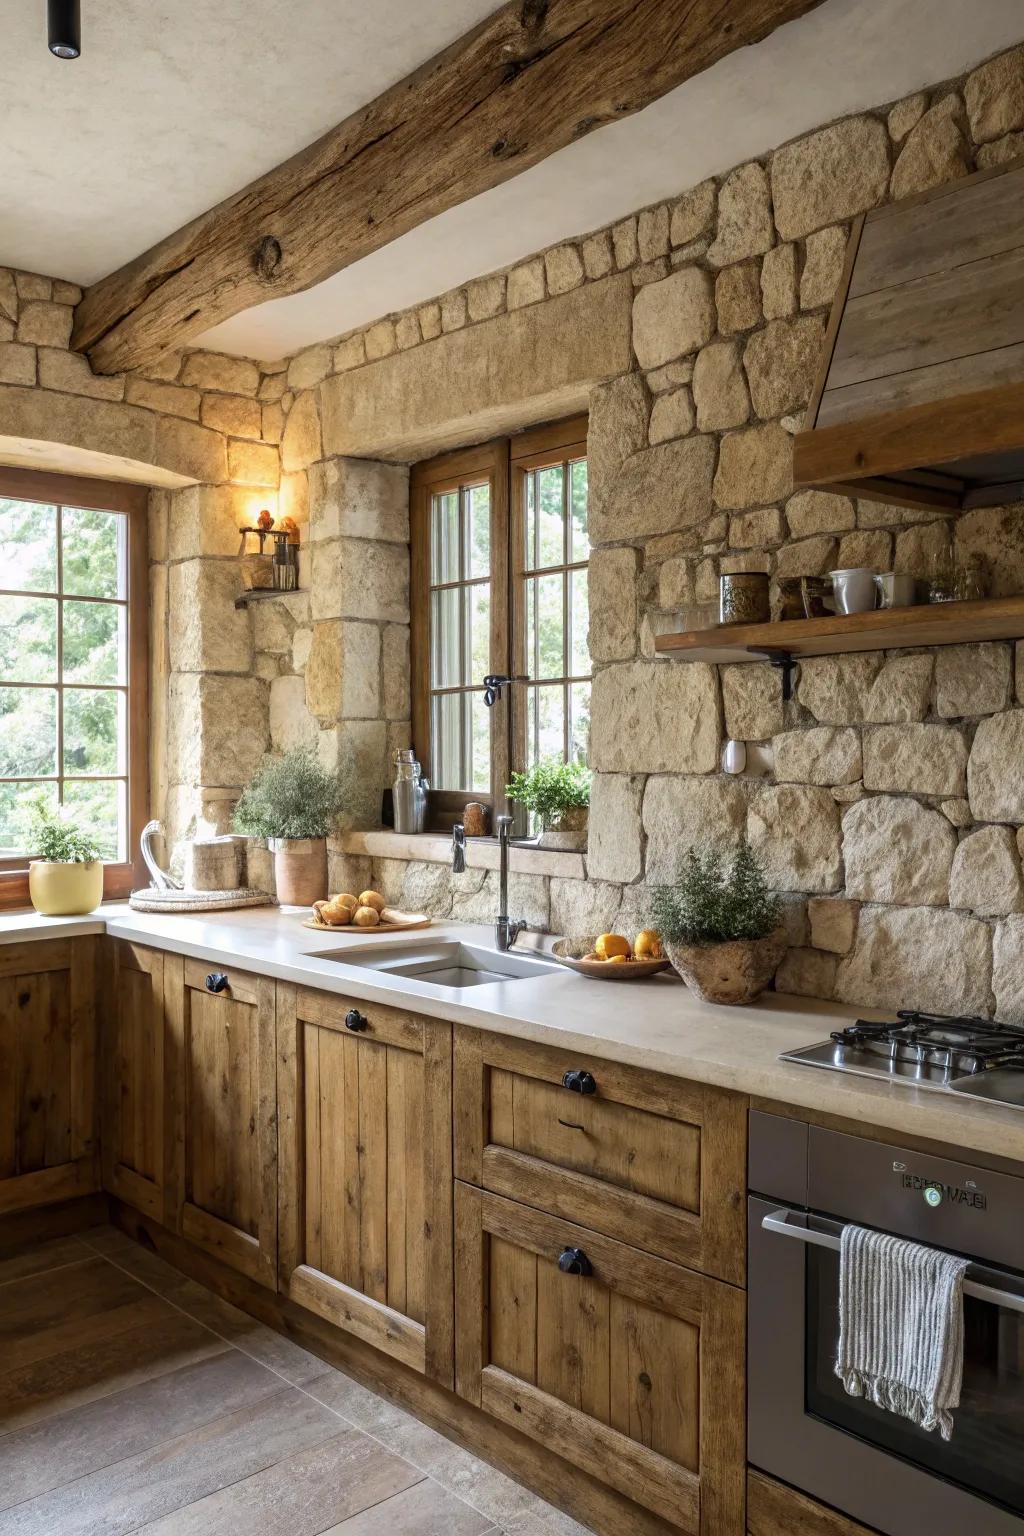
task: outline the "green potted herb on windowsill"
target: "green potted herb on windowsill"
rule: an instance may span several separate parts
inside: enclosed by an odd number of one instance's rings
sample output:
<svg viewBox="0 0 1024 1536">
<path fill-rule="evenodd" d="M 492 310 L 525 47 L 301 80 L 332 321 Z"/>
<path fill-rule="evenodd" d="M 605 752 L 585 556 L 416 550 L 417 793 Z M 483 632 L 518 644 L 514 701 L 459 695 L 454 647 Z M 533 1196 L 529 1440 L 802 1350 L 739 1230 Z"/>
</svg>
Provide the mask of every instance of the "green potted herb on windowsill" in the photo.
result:
<svg viewBox="0 0 1024 1536">
<path fill-rule="evenodd" d="M 565 763 L 558 759 L 545 759 L 527 771 L 514 773 L 505 791 L 509 799 L 535 814 L 541 822 L 539 845 L 544 848 L 576 851 L 586 848 L 592 773 L 580 762 Z"/>
<path fill-rule="evenodd" d="M 273 854 L 276 895 L 280 905 L 308 906 L 328 896 L 327 837 L 331 834 L 342 806 L 343 795 L 340 774 L 325 767 L 310 749 L 298 749 L 279 756 L 266 756 L 249 785 L 243 790 L 235 809 L 233 824 L 235 832 L 267 841 Z"/>
<path fill-rule="evenodd" d="M 98 844 L 70 819 L 54 812 L 40 795 L 34 806 L 33 840 L 38 856 L 29 863 L 29 894 L 33 905 L 39 913 L 49 916 L 85 915 L 98 907 L 103 900 L 103 865 Z"/>
<path fill-rule="evenodd" d="M 727 869 L 719 851 L 713 848 L 690 849 L 681 862 L 675 884 L 656 889 L 652 902 L 654 922 L 672 964 L 693 992 L 708 1002 L 737 1005 L 750 1003 L 770 984 L 786 950 L 786 940 L 780 924 L 780 902 L 767 884 L 761 864 L 746 843 L 742 843 Z"/>
</svg>

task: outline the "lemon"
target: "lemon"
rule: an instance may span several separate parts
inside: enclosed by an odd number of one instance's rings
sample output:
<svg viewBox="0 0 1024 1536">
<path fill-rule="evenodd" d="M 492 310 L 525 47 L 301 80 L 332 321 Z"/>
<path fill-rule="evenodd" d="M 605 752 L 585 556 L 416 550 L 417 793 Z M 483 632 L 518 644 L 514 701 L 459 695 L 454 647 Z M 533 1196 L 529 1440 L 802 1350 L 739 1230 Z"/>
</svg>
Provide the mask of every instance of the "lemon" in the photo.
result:
<svg viewBox="0 0 1024 1536">
<path fill-rule="evenodd" d="M 631 951 L 629 941 L 620 935 L 612 933 L 604 933 L 596 939 L 594 949 L 602 959 L 609 960 L 615 957 L 629 958 Z"/>
<path fill-rule="evenodd" d="M 629 963 L 630 959 L 629 955 L 616 954 L 607 957 L 606 964 L 624 964 Z"/>
<path fill-rule="evenodd" d="M 634 955 L 638 959 L 661 959 L 663 955 L 662 943 L 660 934 L 654 930 L 645 929 L 637 935 L 633 948 Z"/>
</svg>

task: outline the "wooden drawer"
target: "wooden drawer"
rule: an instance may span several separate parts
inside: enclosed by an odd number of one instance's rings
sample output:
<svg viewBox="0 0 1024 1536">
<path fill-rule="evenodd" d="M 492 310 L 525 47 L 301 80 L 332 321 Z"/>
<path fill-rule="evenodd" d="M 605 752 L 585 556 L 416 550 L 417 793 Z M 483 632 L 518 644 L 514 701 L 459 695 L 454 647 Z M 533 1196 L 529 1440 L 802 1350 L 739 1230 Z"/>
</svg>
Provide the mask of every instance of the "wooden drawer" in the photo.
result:
<svg viewBox="0 0 1024 1536">
<path fill-rule="evenodd" d="M 711 1536 L 737 1536 L 743 1530 L 745 1297 L 741 1291 L 511 1200 L 456 1183 L 456 1385 L 458 1393 L 685 1532 Z M 571 1253 L 581 1272 L 565 1272 L 560 1264 Z"/>
<path fill-rule="evenodd" d="M 531 1045 L 459 1026 L 455 1032 L 456 1177 L 539 1208 L 645 1250 L 742 1286 L 745 1273 L 744 1203 L 746 1144 L 746 1099 L 725 1092 L 553 1048 Z M 586 1073 L 587 1094 L 566 1086 Z"/>
</svg>

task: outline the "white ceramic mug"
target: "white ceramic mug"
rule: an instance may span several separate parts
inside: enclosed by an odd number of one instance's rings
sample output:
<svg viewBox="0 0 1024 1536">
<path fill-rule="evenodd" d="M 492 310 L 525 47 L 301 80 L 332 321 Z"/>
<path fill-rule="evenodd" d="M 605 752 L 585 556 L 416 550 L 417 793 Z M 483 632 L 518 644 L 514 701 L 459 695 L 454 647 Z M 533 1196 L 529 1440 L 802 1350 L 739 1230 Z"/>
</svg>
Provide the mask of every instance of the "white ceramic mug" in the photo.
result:
<svg viewBox="0 0 1024 1536">
<path fill-rule="evenodd" d="M 916 581 L 912 575 L 901 573 L 877 574 L 874 579 L 879 598 L 878 605 L 882 610 L 914 605 L 916 594 Z"/>
<path fill-rule="evenodd" d="M 836 611 L 841 614 L 854 614 L 873 610 L 875 606 L 875 573 L 868 568 L 853 568 L 829 572 Z"/>
</svg>

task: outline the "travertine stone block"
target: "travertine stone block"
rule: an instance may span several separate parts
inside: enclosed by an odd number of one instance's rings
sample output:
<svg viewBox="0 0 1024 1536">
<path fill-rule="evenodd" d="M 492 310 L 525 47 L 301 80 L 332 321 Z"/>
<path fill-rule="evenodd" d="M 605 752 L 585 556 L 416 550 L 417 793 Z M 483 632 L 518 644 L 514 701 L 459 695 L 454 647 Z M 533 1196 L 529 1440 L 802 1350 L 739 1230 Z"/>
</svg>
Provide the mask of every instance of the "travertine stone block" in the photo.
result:
<svg viewBox="0 0 1024 1536">
<path fill-rule="evenodd" d="M 995 1013 L 1000 1022 L 1024 1025 L 1024 917 L 1010 917 L 997 924 L 994 935 L 992 989 L 995 996 Z"/>
<path fill-rule="evenodd" d="M 590 762 L 594 771 L 617 773 L 710 773 L 717 767 L 719 746 L 719 701 L 715 669 L 702 664 L 682 666 L 635 660 L 600 668 L 593 681 Z"/>
<path fill-rule="evenodd" d="M 406 625 L 388 625 L 383 631 L 382 652 L 382 674 L 384 715 L 390 720 L 406 721 L 410 713 L 410 679 L 409 675 L 410 631 Z"/>
<path fill-rule="evenodd" d="M 794 539 L 816 534 L 852 529 L 855 525 L 854 505 L 850 499 L 842 495 L 812 490 L 800 491 L 789 499 L 785 509 L 790 531 Z"/>
<path fill-rule="evenodd" d="M 708 252 L 708 260 L 714 267 L 724 267 L 769 250 L 775 244 L 768 181 L 764 168 L 758 162 L 751 162 L 734 170 L 725 178 L 719 193 L 717 235 Z"/>
<path fill-rule="evenodd" d="M 437 338 L 442 332 L 441 309 L 439 302 L 430 302 L 419 309 L 418 314 L 419 328 L 423 340 L 427 341 Z M 334 365 L 337 367 L 337 357 Z"/>
<path fill-rule="evenodd" d="M 669 884 L 676 878 L 682 858 L 690 848 L 709 841 L 722 848 L 737 848 L 745 834 L 748 791 L 746 783 L 724 777 L 688 778 L 672 776 L 656 776 L 648 779 L 644 794 L 642 820 L 647 842 L 646 880 L 651 884 Z"/>
<path fill-rule="evenodd" d="M 888 572 L 892 566 L 892 537 L 886 530 L 858 530 L 846 534 L 840 541 L 837 557 L 837 569 L 867 568 L 876 572 Z"/>
<path fill-rule="evenodd" d="M 126 381 L 125 397 L 127 402 L 168 415 L 177 416 L 193 422 L 199 419 L 201 395 L 198 390 L 171 383 L 157 382 L 130 375 Z"/>
<path fill-rule="evenodd" d="M 726 665 L 720 669 L 722 687 L 726 736 L 732 739 L 751 741 L 765 740 L 782 731 L 784 726 L 784 711 L 781 676 L 778 670 L 758 663 Z"/>
<path fill-rule="evenodd" d="M 972 909 L 978 917 L 994 917 L 1024 911 L 1024 883 L 1021 872 L 1021 861 L 1016 838 L 1009 827 L 989 825 L 963 838 L 956 850 L 951 873 L 949 897 L 949 906 Z"/>
<path fill-rule="evenodd" d="M 862 907 L 854 950 L 839 965 L 833 994 L 840 1001 L 881 1008 L 912 1007 L 939 1012 L 988 1013 L 992 972 L 992 936 L 988 925 L 971 917 L 939 908 L 871 906 Z"/>
<path fill-rule="evenodd" d="M 585 273 L 588 280 L 607 276 L 615 270 L 615 264 L 610 231 L 602 230 L 585 238 L 582 243 L 582 255 Z"/>
<path fill-rule="evenodd" d="M 718 467 L 714 481 L 714 502 L 720 508 L 741 509 L 784 499 L 792 490 L 792 446 L 788 435 L 778 424 L 770 423 L 743 431 L 728 433 L 721 441 Z"/>
<path fill-rule="evenodd" d="M 747 549 L 778 545 L 784 537 L 784 525 L 781 511 L 773 506 L 735 515 L 730 519 L 729 532 L 729 543 L 732 548 Z"/>
<path fill-rule="evenodd" d="M 827 786 L 853 783 L 861 778 L 862 765 L 861 744 L 858 732 L 852 729 L 822 726 L 786 732 L 774 737 L 773 742 L 775 776 L 781 782 L 793 782 Z"/>
<path fill-rule="evenodd" d="M 860 906 L 858 902 L 843 898 L 830 897 L 826 898 L 814 897 L 808 901 L 807 910 L 810 927 L 810 937 L 813 948 L 841 955 L 849 953 L 854 943 Z"/>
<path fill-rule="evenodd" d="M 798 700 L 822 724 L 893 723 L 923 720 L 928 712 L 932 686 L 933 660 L 932 655 L 886 656 L 880 652 L 809 658 L 801 662 Z"/>
<path fill-rule="evenodd" d="M 121 401 L 125 394 L 125 379 L 123 375 L 106 376 L 93 374 L 87 358 L 81 354 L 55 348 L 41 347 L 38 352 L 39 385 L 43 388 L 84 395 L 108 401 Z M 28 378 L 11 382 L 33 382 Z M 0 379 L 2 379 L 2 360 L 0 360 Z M 0 347 L 0 359 L 3 351 Z"/>
<path fill-rule="evenodd" d="M 228 436 L 260 440 L 262 436 L 263 412 L 258 401 L 244 396 L 220 394 L 209 394 L 202 398 L 200 414 L 203 425 L 207 426 Z"/>
<path fill-rule="evenodd" d="M 294 472 L 306 469 L 322 457 L 321 429 L 316 390 L 309 390 L 297 395 L 285 422 L 281 445 L 281 468 L 286 472 Z"/>
<path fill-rule="evenodd" d="M 246 359 L 232 357 L 221 353 L 196 351 L 187 353 L 181 375 L 181 384 L 204 390 L 211 390 L 234 394 L 255 395 L 259 386 L 259 370 L 257 364 Z"/>
<path fill-rule="evenodd" d="M 609 496 L 614 480 L 625 460 L 645 447 L 648 441 L 649 401 L 643 378 L 636 373 L 629 373 L 593 391 L 590 397 L 588 432 L 588 485 L 592 541 L 597 539 L 594 526 L 595 514 Z"/>
<path fill-rule="evenodd" d="M 960 796 L 965 792 L 968 752 L 965 737 L 959 729 L 945 725 L 912 723 L 880 726 L 864 733 L 864 784 L 868 790 L 907 791 L 943 797 Z"/>
<path fill-rule="evenodd" d="M 172 673 L 169 682 L 168 707 L 168 761 L 174 765 L 175 782 L 208 786 L 239 785 L 249 781 L 269 745 L 269 692 L 265 682 L 255 678 L 204 673 Z"/>
<path fill-rule="evenodd" d="M 816 232 L 807 238 L 805 261 L 800 283 L 800 304 L 802 309 L 812 309 L 832 304 L 844 264 L 847 241 L 845 228 L 833 227 Z"/>
<path fill-rule="evenodd" d="M 972 137 L 978 144 L 992 141 L 1013 130 L 1024 128 L 1024 47 L 1018 47 L 989 60 L 968 77 L 965 87 L 965 99 Z"/>
<path fill-rule="evenodd" d="M 761 289 L 765 319 L 770 320 L 788 318 L 795 314 L 797 306 L 797 275 L 796 246 L 791 242 L 774 248 L 765 254 L 761 270 Z"/>
<path fill-rule="evenodd" d="M 624 462 L 614 479 L 608 496 L 590 509 L 590 530 L 593 543 L 599 543 L 664 533 L 699 524 L 711 513 L 712 476 L 715 459 L 715 439 L 707 434 L 666 442 L 634 454 Z"/>
<path fill-rule="evenodd" d="M 962 105 L 958 96 L 951 92 L 927 112 L 907 138 L 901 150 L 892 173 L 891 194 L 897 200 L 968 175 L 970 152 L 960 127 Z"/>
<path fill-rule="evenodd" d="M 740 347 L 735 341 L 720 341 L 704 347 L 697 355 L 693 373 L 693 396 L 696 407 L 698 428 L 702 431 L 720 431 L 744 425 L 750 416 L 750 399 L 740 357 Z"/>
<path fill-rule="evenodd" d="M 670 239 L 673 246 L 684 246 L 710 232 L 714 225 L 717 202 L 715 183 L 710 179 L 685 192 L 672 207 L 670 221 Z"/>
<path fill-rule="evenodd" d="M 613 931 L 622 903 L 622 886 L 616 883 L 553 877 L 550 881 L 550 931 L 572 938 L 597 935 L 602 932 Z"/>
<path fill-rule="evenodd" d="M 840 822 L 837 807 L 828 790 L 822 788 L 783 784 L 759 789 L 755 794 L 748 810 L 747 835 L 749 843 L 764 865 L 768 880 L 776 889 L 814 893 L 837 891 L 842 881 Z"/>
<path fill-rule="evenodd" d="M 492 317 L 504 310 L 506 281 L 504 273 L 500 273 L 478 279 L 470 284 L 467 289 L 467 300 L 469 319 L 474 322 Z"/>
<path fill-rule="evenodd" d="M 889 178 L 889 146 L 885 127 L 875 118 L 861 115 L 838 122 L 775 151 L 771 165 L 771 186 L 776 225 L 783 240 L 796 239 L 828 225 L 838 223 L 885 200 Z"/>
<path fill-rule="evenodd" d="M 391 355 L 397 350 L 397 343 L 394 322 L 390 319 L 382 319 L 367 328 L 363 335 L 367 361 L 374 361 Z M 462 299 L 465 303 L 465 294 Z"/>
<path fill-rule="evenodd" d="M 631 547 L 611 547 L 592 550 L 589 569 L 589 647 L 591 659 L 598 663 L 630 659 L 635 655 L 637 636 L 637 593 L 638 551 Z"/>
<path fill-rule="evenodd" d="M 314 543 L 343 536 L 407 544 L 409 537 L 409 472 L 407 467 L 370 460 L 336 457 L 312 465 L 310 471 L 310 540 Z"/>
<path fill-rule="evenodd" d="M 697 349 L 710 340 L 717 323 L 712 281 L 707 273 L 696 267 L 688 267 L 675 272 L 661 281 L 649 284 L 638 291 L 633 304 L 633 345 L 641 368 L 654 368 Z"/>
<path fill-rule="evenodd" d="M 510 311 L 544 300 L 545 295 L 545 270 L 543 258 L 536 258 L 515 268 L 508 274 L 507 289 L 507 306 Z"/>
<path fill-rule="evenodd" d="M 763 419 L 777 417 L 806 405 L 820 359 L 825 323 L 820 317 L 805 316 L 794 320 L 772 320 L 748 339 L 744 352 L 744 363 L 755 413 Z"/>
<path fill-rule="evenodd" d="M 37 354 L 34 346 L 13 342 L 0 342 L 0 384 L 9 384 L 34 386 L 36 382 L 36 362 Z"/>
<path fill-rule="evenodd" d="M 270 445 L 234 439 L 228 441 L 228 475 L 217 478 L 228 478 L 240 484 L 263 486 L 276 483 L 280 473 L 280 455 L 277 448 Z M 192 428 L 197 431 L 206 429 Z"/>
<path fill-rule="evenodd" d="M 790 948 L 783 958 L 775 977 L 774 988 L 778 993 L 827 999 L 832 998 L 837 962 L 835 956 L 816 949 L 802 948 Z"/>
<path fill-rule="evenodd" d="M 169 636 L 171 669 L 181 672 L 223 672 L 248 673 L 252 664 L 252 639 L 248 612 L 233 607 L 240 588 L 240 578 L 236 563 L 218 560 L 189 560 L 171 565 L 169 576 Z"/>
<path fill-rule="evenodd" d="M 896 144 L 901 142 L 922 117 L 927 109 L 928 103 L 927 93 L 922 91 L 905 98 L 892 107 L 888 115 L 887 124 L 890 135 Z"/>
<path fill-rule="evenodd" d="M 17 323 L 17 340 L 24 344 L 65 348 L 69 345 L 73 320 L 73 311 L 70 306 L 32 299 L 20 302 Z"/>
<path fill-rule="evenodd" d="M 968 767 L 968 794 L 972 813 L 977 820 L 1024 823 L 1024 710 L 1013 709 L 982 720 L 975 734 Z"/>
<path fill-rule="evenodd" d="M 314 388 L 333 370 L 333 348 L 325 343 L 306 348 L 289 361 L 286 375 L 288 388 L 298 391 Z"/>
<path fill-rule="evenodd" d="M 643 871 L 641 824 L 641 806 L 644 782 L 642 776 L 622 774 L 596 774 L 592 783 L 586 868 L 588 879 L 616 881 L 624 884 L 639 879 Z"/>
<path fill-rule="evenodd" d="M 746 331 L 759 324 L 762 318 L 762 299 L 760 285 L 760 270 L 758 262 L 748 262 L 728 267 L 718 273 L 715 284 L 715 299 L 720 333 L 727 336 Z"/>
<path fill-rule="evenodd" d="M 995 644 L 960 645 L 937 648 L 935 660 L 936 713 L 945 718 L 959 718 L 998 713 L 1008 708 L 1011 702 L 1013 686 L 1010 646 Z"/>
<path fill-rule="evenodd" d="M 845 811 L 842 823 L 847 892 L 860 900 L 910 906 L 944 906 L 948 903 L 950 873 L 956 846 L 956 833 L 942 813 L 926 809 L 917 801 L 906 797 L 874 796 L 860 800 Z"/>
</svg>

